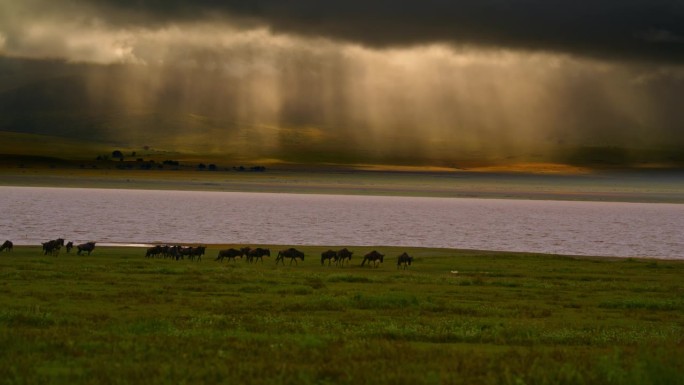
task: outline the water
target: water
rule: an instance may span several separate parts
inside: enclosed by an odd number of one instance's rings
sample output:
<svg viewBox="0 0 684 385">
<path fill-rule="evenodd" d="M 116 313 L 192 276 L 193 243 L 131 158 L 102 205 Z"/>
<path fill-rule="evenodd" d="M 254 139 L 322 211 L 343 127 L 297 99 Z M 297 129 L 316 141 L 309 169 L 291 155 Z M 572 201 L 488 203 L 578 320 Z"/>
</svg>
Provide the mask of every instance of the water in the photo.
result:
<svg viewBox="0 0 684 385">
<path fill-rule="evenodd" d="M 228 243 L 258 245 L 285 244 L 357 246 L 368 245 L 386 245 L 520 251 L 563 254 L 635 257 L 684 258 L 684 205 L 668 204 L 442 198 L 215 192 L 0 187 L 0 238 L 13 240 L 16 244 L 35 244 L 59 237 L 78 242 L 141 244 L 158 243 Z"/>
</svg>

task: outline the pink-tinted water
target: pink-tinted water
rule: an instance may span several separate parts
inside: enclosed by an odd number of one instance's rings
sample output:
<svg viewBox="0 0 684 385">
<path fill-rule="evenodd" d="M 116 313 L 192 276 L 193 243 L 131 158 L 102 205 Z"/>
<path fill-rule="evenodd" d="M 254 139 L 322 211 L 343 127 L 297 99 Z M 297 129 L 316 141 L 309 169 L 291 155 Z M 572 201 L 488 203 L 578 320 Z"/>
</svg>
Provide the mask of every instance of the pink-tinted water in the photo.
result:
<svg viewBox="0 0 684 385">
<path fill-rule="evenodd" d="M 628 257 L 684 258 L 684 205 L 670 204 L 443 198 L 213 192 L 0 187 L 0 238 L 13 240 L 16 244 L 35 244 L 59 237 L 78 242 L 93 240 L 102 243 L 203 243 L 341 245 L 351 246 L 384 245 L 457 248 Z"/>
</svg>

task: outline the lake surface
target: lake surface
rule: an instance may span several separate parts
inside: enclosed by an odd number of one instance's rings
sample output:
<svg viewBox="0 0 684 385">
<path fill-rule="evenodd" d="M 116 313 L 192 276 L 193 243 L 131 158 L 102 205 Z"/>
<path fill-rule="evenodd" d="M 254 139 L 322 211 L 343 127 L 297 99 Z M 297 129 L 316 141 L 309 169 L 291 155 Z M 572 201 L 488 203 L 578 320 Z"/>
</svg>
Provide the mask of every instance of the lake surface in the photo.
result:
<svg viewBox="0 0 684 385">
<path fill-rule="evenodd" d="M 280 244 L 332 245 L 348 246 L 385 245 L 518 251 L 565 254 L 634 257 L 684 258 L 684 205 L 674 204 L 447 198 L 220 192 L 131 190 L 17 187 L 0 187 L 0 238 L 12 240 L 16 244 L 35 244 L 59 237 L 76 242 L 95 241 L 102 243 L 142 244 L 157 243 L 228 243 L 257 245 Z"/>
</svg>

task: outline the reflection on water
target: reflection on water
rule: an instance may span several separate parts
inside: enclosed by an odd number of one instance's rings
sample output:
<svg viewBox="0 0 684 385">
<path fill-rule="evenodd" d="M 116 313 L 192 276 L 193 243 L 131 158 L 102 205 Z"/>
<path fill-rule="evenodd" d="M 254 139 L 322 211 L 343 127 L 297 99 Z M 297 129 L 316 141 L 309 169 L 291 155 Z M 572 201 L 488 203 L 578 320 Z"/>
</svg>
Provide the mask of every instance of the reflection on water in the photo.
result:
<svg viewBox="0 0 684 385">
<path fill-rule="evenodd" d="M 684 205 L 666 204 L 435 198 L 242 193 L 224 192 L 162 191 L 0 187 L 0 237 L 12 240 L 17 244 L 34 244 L 58 237 L 79 242 L 92 240 L 103 243 L 147 244 L 152 243 L 208 243 L 340 245 L 350 246 L 381 245 L 440 247 L 588 255 L 684 258 Z"/>
</svg>

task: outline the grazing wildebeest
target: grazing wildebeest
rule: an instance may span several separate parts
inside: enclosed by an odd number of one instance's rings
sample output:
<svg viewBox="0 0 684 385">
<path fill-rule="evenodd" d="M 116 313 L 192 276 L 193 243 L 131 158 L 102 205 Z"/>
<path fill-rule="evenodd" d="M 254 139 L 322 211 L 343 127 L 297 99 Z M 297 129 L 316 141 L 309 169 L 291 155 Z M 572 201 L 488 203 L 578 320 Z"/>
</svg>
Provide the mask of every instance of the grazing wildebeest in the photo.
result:
<svg viewBox="0 0 684 385">
<path fill-rule="evenodd" d="M 278 255 L 276 259 L 276 264 L 278 264 L 278 262 L 282 262 L 284 265 L 284 259 L 286 258 L 290 258 L 290 265 L 294 260 L 297 265 L 297 263 L 296 259 L 298 258 L 302 260 L 303 262 L 304 258 L 304 253 L 294 248 L 290 248 L 288 249 L 279 251 Z"/>
<path fill-rule="evenodd" d="M 89 256 L 94 249 L 95 247 L 96 242 L 88 242 L 86 243 L 77 245 L 77 255 L 81 255 L 81 252 L 87 252 Z"/>
<path fill-rule="evenodd" d="M 381 264 L 384 260 L 384 255 L 379 253 L 375 250 L 374 250 L 364 256 L 364 260 L 362 262 L 361 266 L 364 266 L 365 262 L 368 261 L 370 266 L 370 264 L 371 260 L 374 264 L 374 268 L 378 266 L 378 260 Z"/>
<path fill-rule="evenodd" d="M 321 265 L 324 265 L 325 260 L 327 260 L 329 265 L 331 264 L 331 260 L 337 262 L 337 252 L 336 252 L 332 250 L 327 250 L 321 254 Z"/>
<path fill-rule="evenodd" d="M 247 261 L 250 263 L 255 262 L 260 259 L 263 264 L 263 256 L 269 256 L 270 258 L 270 249 L 266 248 L 257 248 L 255 249 L 250 249 L 247 253 Z"/>
<path fill-rule="evenodd" d="M 231 249 L 220 250 L 216 259 L 214 260 L 220 261 L 222 262 L 224 258 L 227 258 L 235 262 L 236 258 L 238 257 L 242 258 L 244 255 L 244 251 L 233 248 L 229 248 Z"/>
<path fill-rule="evenodd" d="M 410 256 L 405 252 L 398 256 L 397 265 L 398 268 L 403 265 L 403 269 L 407 269 L 408 266 L 412 264 L 413 257 Z"/>
<path fill-rule="evenodd" d="M 74 246 L 72 241 L 69 241 L 66 245 L 66 249 L 67 253 L 70 253 L 71 250 Z"/>
<path fill-rule="evenodd" d="M 349 251 L 347 248 L 343 248 L 337 252 L 337 264 L 344 265 L 345 259 L 349 261 L 350 263 L 353 252 Z"/>
<path fill-rule="evenodd" d="M 7 240 L 0 246 L 0 252 L 3 251 L 11 252 L 13 249 L 13 244 L 11 241 Z"/>
</svg>

